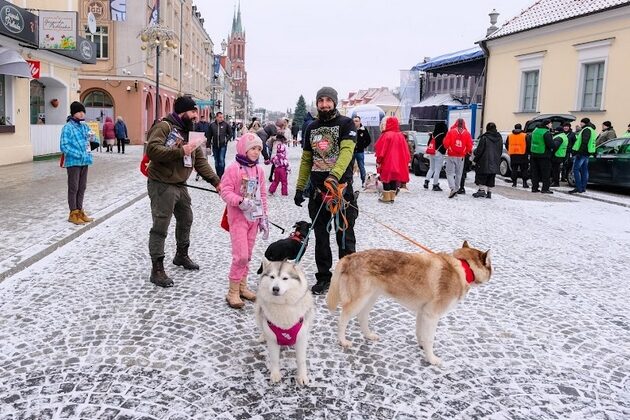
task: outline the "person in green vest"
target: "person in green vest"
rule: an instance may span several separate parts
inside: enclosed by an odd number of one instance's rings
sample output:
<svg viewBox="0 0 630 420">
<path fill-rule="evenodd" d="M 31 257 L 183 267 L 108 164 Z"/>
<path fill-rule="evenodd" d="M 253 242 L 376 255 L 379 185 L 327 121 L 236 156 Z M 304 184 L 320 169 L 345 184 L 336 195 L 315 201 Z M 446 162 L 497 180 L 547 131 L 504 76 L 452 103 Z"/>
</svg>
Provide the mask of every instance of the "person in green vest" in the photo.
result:
<svg viewBox="0 0 630 420">
<path fill-rule="evenodd" d="M 531 135 L 530 148 L 530 158 L 532 181 L 532 192 L 540 192 L 546 194 L 554 194 L 550 189 L 551 173 L 551 160 L 553 155 L 554 147 L 553 137 L 551 131 L 553 123 L 549 120 L 543 120 L 540 126 L 533 131 Z M 538 189 L 542 181 L 542 190 Z"/>
<path fill-rule="evenodd" d="M 554 144 L 554 154 L 551 161 L 551 187 L 560 187 L 560 171 L 562 163 L 565 161 L 569 143 L 569 138 L 561 126 L 557 128 L 557 133 L 553 136 Z"/>
<path fill-rule="evenodd" d="M 594 127 L 589 118 L 583 118 L 580 122 L 581 129 L 576 136 L 576 141 L 572 148 L 574 156 L 573 168 L 575 180 L 575 188 L 568 192 L 572 194 L 579 193 L 585 193 L 589 175 L 588 170 L 588 165 L 589 155 L 595 155 L 597 134 Z"/>
<path fill-rule="evenodd" d="M 622 137 L 626 138 L 630 138 L 630 123 L 627 128 L 627 131 L 624 133 L 623 133 Z"/>
</svg>

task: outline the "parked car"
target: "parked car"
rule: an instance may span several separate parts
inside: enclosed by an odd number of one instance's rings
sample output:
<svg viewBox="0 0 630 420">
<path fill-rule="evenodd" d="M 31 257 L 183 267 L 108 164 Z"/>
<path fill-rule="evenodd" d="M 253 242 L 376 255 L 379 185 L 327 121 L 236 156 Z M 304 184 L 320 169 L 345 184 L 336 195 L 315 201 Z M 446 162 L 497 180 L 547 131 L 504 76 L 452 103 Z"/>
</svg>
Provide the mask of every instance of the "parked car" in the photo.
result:
<svg viewBox="0 0 630 420">
<path fill-rule="evenodd" d="M 537 128 L 542 121 L 548 119 L 552 122 L 554 131 L 566 122 L 571 122 L 575 121 L 576 117 L 569 114 L 541 114 L 529 120 L 525 124 L 525 133 L 532 133 L 536 127 Z M 505 142 L 511 131 L 504 132 L 500 132 L 503 138 L 504 144 L 500 165 L 500 175 L 507 177 L 511 175 L 511 162 L 510 157 L 505 146 Z"/>
<path fill-rule="evenodd" d="M 588 163 L 589 173 L 588 182 L 597 184 L 630 187 L 630 138 L 616 138 L 608 141 L 597 147 L 595 156 L 590 157 Z M 570 186 L 575 187 L 575 180 L 573 171 L 569 171 L 567 179 Z"/>
<path fill-rule="evenodd" d="M 424 132 L 413 132 L 416 140 L 415 151 L 412 155 L 411 164 L 411 171 L 417 176 L 424 176 L 428 172 L 430 164 L 427 155 L 425 154 L 430 138 L 430 133 Z M 441 176 L 445 177 L 444 164 L 443 162 Z"/>
</svg>

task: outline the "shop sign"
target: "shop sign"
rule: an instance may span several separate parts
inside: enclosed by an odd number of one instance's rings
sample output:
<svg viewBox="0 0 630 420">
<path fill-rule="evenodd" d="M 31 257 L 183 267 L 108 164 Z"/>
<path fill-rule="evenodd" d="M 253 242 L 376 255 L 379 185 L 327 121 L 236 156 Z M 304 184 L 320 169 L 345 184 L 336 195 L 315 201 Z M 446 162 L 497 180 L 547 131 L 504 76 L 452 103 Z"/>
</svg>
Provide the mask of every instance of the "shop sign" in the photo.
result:
<svg viewBox="0 0 630 420">
<path fill-rule="evenodd" d="M 14 39 L 23 41 L 33 45 L 38 45 L 37 39 L 38 29 L 38 16 L 31 13 L 4 0 L 0 0 L 0 33 Z"/>
<path fill-rule="evenodd" d="M 29 66 L 31 73 L 32 78 L 36 79 L 40 79 L 41 62 L 37 60 L 26 60 Z"/>
</svg>

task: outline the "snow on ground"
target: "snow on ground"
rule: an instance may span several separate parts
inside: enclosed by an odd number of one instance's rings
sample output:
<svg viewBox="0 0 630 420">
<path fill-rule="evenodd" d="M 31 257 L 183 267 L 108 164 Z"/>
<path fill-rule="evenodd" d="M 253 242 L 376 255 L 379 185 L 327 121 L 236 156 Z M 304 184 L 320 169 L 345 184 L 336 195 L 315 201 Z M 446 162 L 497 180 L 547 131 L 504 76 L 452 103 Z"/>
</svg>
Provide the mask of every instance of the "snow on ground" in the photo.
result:
<svg viewBox="0 0 630 420">
<path fill-rule="evenodd" d="M 373 311 L 370 324 L 382 340 L 374 343 L 363 340 L 355 320 L 348 326 L 354 348 L 343 351 L 336 342 L 336 315 L 325 310 L 323 297 L 316 297 L 318 309 L 308 352 L 311 387 L 296 387 L 294 351 L 282 351 L 282 383 L 270 385 L 264 345 L 258 344 L 252 304 L 237 312 L 224 303 L 230 259 L 229 237 L 218 227 L 224 204 L 213 194 L 191 189 L 195 214 L 190 255 L 202 266 L 200 272 L 186 272 L 167 263 L 167 271 L 177 284 L 173 289 L 159 289 L 147 282 L 151 268 L 146 244 L 151 221 L 148 199 L 144 199 L 20 273 L 0 282 L 0 419 L 35 418 L 197 419 L 280 418 L 467 418 L 596 418 L 629 418 L 630 412 L 628 292 L 626 255 L 630 242 L 628 208 L 556 194 L 551 198 L 501 186 L 491 200 L 460 196 L 449 201 L 445 193 L 424 190 L 420 178 L 412 177 L 409 194 L 401 194 L 393 206 L 378 203 L 374 194 L 362 194 L 359 199 L 361 213 L 356 226 L 358 249 L 383 248 L 420 252 L 415 246 L 376 223 L 384 222 L 434 250 L 452 250 L 466 238 L 473 246 L 492 250 L 495 271 L 490 283 L 471 291 L 465 301 L 439 322 L 435 351 L 445 361 L 442 369 L 428 365 L 415 339 L 413 315 L 392 301 L 381 299 Z M 289 197 L 270 197 L 270 220 L 288 228 L 297 220 L 307 219 L 306 207 L 298 208 L 292 202 L 299 152 L 290 148 L 293 166 Z M 303 260 L 310 282 L 314 282 L 314 245 L 312 241 Z M 251 268 L 257 267 L 266 244 L 259 238 Z M 175 247 L 173 230 L 167 240 L 167 261 L 173 256 Z M 273 228 L 269 242 L 284 237 Z M 257 285 L 252 269 L 250 285 Z"/>
</svg>

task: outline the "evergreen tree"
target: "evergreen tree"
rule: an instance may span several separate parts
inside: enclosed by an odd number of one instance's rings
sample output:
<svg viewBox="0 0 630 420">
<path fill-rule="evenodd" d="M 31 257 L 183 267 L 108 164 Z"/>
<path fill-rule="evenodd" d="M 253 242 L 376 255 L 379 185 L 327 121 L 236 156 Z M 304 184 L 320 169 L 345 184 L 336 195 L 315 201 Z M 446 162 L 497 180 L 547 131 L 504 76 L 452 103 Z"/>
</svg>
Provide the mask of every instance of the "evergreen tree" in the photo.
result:
<svg viewBox="0 0 630 420">
<path fill-rule="evenodd" d="M 300 96 L 297 102 L 293 117 L 293 121 L 297 123 L 298 127 L 302 127 L 307 112 L 305 100 L 302 94 Z"/>
</svg>

